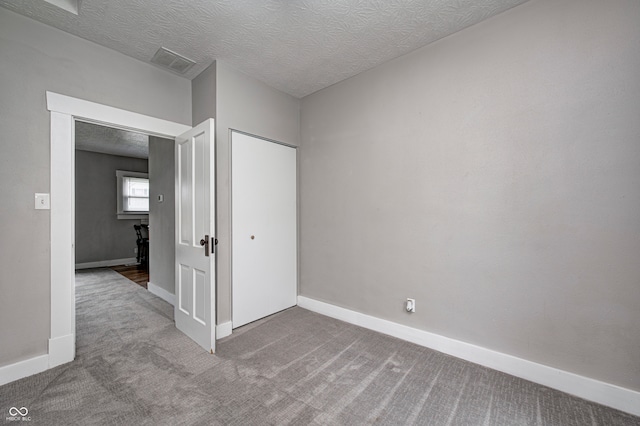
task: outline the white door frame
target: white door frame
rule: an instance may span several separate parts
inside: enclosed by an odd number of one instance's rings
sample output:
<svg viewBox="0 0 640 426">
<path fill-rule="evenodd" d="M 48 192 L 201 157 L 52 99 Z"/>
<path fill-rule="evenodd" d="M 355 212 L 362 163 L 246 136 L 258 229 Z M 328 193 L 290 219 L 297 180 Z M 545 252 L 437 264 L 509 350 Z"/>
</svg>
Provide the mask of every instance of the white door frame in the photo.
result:
<svg viewBox="0 0 640 426">
<path fill-rule="evenodd" d="M 51 203 L 50 219 L 51 227 L 50 243 L 51 253 L 51 325 L 48 349 L 48 369 L 72 361 L 75 357 L 75 260 L 74 237 L 75 207 L 75 133 L 74 124 L 76 120 L 145 133 L 154 136 L 172 139 L 192 128 L 185 125 L 47 91 L 46 97 L 50 118 Z"/>
</svg>

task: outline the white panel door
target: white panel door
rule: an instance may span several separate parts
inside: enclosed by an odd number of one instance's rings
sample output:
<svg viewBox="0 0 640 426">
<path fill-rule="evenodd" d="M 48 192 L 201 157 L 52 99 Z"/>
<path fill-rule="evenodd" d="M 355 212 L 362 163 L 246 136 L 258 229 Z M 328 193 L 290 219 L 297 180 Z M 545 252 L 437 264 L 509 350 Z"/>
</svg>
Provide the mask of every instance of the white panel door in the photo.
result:
<svg viewBox="0 0 640 426">
<path fill-rule="evenodd" d="M 232 326 L 235 328 L 293 306 L 297 304 L 297 228 L 296 149 L 238 132 L 232 132 Z"/>
<path fill-rule="evenodd" d="M 176 264 L 176 279 L 174 315 L 176 327 L 209 352 L 215 352 L 215 232 L 214 207 L 215 199 L 213 195 L 215 172 L 214 125 L 213 119 L 209 119 L 180 136 L 176 137 Z"/>
</svg>

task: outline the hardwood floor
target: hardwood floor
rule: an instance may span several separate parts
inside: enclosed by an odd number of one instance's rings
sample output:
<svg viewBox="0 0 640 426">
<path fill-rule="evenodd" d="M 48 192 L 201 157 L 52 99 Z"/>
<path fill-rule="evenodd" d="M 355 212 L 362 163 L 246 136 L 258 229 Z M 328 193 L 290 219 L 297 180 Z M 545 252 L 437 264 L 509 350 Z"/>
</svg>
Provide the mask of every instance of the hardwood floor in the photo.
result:
<svg viewBox="0 0 640 426">
<path fill-rule="evenodd" d="M 117 272 L 132 281 L 146 289 L 147 289 L 147 284 L 149 280 L 149 272 L 144 266 L 140 265 L 134 265 L 128 266 L 124 265 L 112 266 L 111 269 Z"/>
</svg>

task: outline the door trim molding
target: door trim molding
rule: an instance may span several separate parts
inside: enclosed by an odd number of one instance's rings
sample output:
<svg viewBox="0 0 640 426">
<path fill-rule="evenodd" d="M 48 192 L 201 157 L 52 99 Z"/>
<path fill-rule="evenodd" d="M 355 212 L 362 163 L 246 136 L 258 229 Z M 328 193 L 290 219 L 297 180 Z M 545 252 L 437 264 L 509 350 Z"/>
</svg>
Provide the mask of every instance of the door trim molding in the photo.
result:
<svg viewBox="0 0 640 426">
<path fill-rule="evenodd" d="M 229 128 L 229 132 L 230 136 L 229 140 L 231 140 L 232 134 L 236 133 L 252 137 L 263 140 L 269 142 L 295 149 L 297 150 L 299 148 L 298 146 L 268 138 L 263 136 L 258 135 L 247 132 L 241 131 L 233 128 Z"/>
<path fill-rule="evenodd" d="M 167 138 L 172 138 L 189 130 L 190 126 L 161 119 L 48 91 L 46 95 L 47 108 L 51 117 L 50 129 L 51 163 L 51 208 L 50 212 L 51 224 L 50 244 L 51 254 L 51 276 L 50 280 L 51 296 L 50 341 L 54 343 L 49 347 L 47 356 L 52 357 L 57 365 L 72 361 L 75 356 L 75 293 L 74 260 L 75 182 L 75 142 L 74 125 L 75 121 L 83 121 L 123 129 L 136 131 Z M 16 371 L 24 371 L 26 375 L 34 374 L 38 368 L 29 373 L 22 368 Z M 40 360 L 40 356 L 31 359 Z"/>
<path fill-rule="evenodd" d="M 298 296 L 298 306 L 308 310 L 407 341 L 493 369 L 549 387 L 638 416 L 640 412 L 640 392 L 618 386 L 549 366 L 541 364 L 451 338 L 372 316 L 307 297 Z"/>
<path fill-rule="evenodd" d="M 165 138 L 174 138 L 190 129 L 190 126 L 122 109 L 47 91 L 46 94 L 48 110 L 71 116 L 76 120 L 118 128 L 124 130 L 131 130 Z"/>
</svg>

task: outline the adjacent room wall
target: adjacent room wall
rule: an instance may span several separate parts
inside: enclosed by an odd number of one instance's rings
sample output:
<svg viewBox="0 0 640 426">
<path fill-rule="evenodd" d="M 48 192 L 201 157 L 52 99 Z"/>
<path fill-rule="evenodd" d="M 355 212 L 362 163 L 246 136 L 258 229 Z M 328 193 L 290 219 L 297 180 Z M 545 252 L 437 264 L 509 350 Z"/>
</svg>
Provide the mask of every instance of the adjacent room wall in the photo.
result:
<svg viewBox="0 0 640 426">
<path fill-rule="evenodd" d="M 150 209 L 149 215 L 150 255 L 149 259 L 150 269 L 150 282 L 162 288 L 171 294 L 175 294 L 175 193 L 174 154 L 175 144 L 174 140 L 164 139 L 151 136 L 149 144 Z M 163 202 L 158 202 L 158 195 L 163 195 Z"/>
<path fill-rule="evenodd" d="M 131 258 L 137 257 L 134 251 L 137 247 L 136 240 L 136 234 L 133 225 L 140 224 L 140 219 L 117 219 L 117 197 L 116 170 L 140 172 L 146 173 L 148 169 L 148 161 L 144 159 L 111 155 L 100 153 L 76 150 L 75 179 L 76 188 L 75 197 L 76 214 L 75 219 L 75 260 L 76 264 Z"/>
<path fill-rule="evenodd" d="M 6 302 L 0 310 L 0 342 L 12 342 L 0 345 L 0 367 L 46 353 L 50 329 L 50 216 L 48 210 L 34 210 L 34 193 L 50 191 L 50 127 L 45 95 L 47 90 L 185 124 L 191 124 L 191 86 L 189 81 L 149 65 L 55 29 L 0 7 L 0 125 L 3 141 L 0 145 L 0 197 L 3 201 L 0 207 L 0 293 Z"/>
<path fill-rule="evenodd" d="M 480 24 L 303 99 L 301 122 L 301 295 L 628 388 L 640 391 L 640 308 L 640 218 L 640 1 L 533 0 Z M 416 298 L 417 312 L 409 315 L 402 306 L 407 297 Z"/>
<path fill-rule="evenodd" d="M 299 144 L 299 124 L 300 100 L 277 90 L 234 69 L 221 61 L 217 61 L 215 66 L 210 67 L 193 81 L 193 91 L 198 92 L 199 102 L 194 101 L 194 125 L 208 118 L 206 114 L 215 114 L 216 122 L 216 212 L 217 216 L 216 235 L 218 241 L 216 262 L 217 308 L 217 323 L 222 324 L 231 321 L 231 239 L 230 146 L 230 128 L 296 146 Z M 202 93 L 215 93 L 215 98 L 202 99 Z"/>
</svg>

